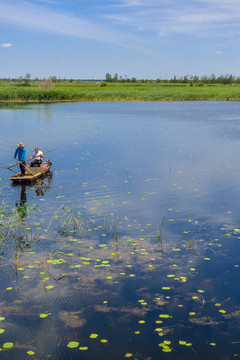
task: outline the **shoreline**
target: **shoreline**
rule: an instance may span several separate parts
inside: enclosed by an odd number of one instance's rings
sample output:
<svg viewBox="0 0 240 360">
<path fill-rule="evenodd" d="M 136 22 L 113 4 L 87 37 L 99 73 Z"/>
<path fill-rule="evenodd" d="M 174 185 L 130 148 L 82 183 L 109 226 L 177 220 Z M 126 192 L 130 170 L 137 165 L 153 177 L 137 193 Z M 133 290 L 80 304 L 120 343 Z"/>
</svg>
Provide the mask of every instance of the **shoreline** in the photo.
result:
<svg viewBox="0 0 240 360">
<path fill-rule="evenodd" d="M 46 100 L 42 101 L 32 100 L 10 100 L 6 101 L 0 100 L 0 106 L 3 105 L 17 105 L 38 104 L 46 104 L 65 103 L 69 103 L 90 102 L 185 102 L 190 101 L 188 102 L 201 101 L 230 101 L 235 102 L 240 101 L 240 98 L 208 98 L 184 99 L 178 98 L 180 99 L 145 99 L 147 98 L 141 99 L 93 99 L 89 99 L 85 99 L 73 100 L 69 99 L 63 100 Z"/>
</svg>

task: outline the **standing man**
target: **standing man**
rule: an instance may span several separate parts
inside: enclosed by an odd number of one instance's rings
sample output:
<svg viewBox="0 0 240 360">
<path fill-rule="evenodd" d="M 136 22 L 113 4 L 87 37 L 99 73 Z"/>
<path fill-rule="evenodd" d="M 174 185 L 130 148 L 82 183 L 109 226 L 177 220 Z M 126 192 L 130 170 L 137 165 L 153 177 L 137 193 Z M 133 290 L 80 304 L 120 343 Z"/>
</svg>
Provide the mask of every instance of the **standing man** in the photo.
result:
<svg viewBox="0 0 240 360">
<path fill-rule="evenodd" d="M 31 162 L 30 166 L 32 167 L 36 166 L 40 167 L 41 164 L 43 159 L 43 152 L 38 149 L 38 147 L 35 147 L 35 150 L 32 156 L 28 159 L 26 160 L 28 161 L 34 158 L 35 156 L 35 160 Z"/>
<path fill-rule="evenodd" d="M 22 142 L 21 141 L 18 145 L 18 147 L 15 152 L 14 156 L 15 160 L 17 156 L 18 157 L 19 165 L 20 163 L 20 168 L 22 176 L 25 176 L 26 159 L 26 151 L 24 146 Z"/>
</svg>

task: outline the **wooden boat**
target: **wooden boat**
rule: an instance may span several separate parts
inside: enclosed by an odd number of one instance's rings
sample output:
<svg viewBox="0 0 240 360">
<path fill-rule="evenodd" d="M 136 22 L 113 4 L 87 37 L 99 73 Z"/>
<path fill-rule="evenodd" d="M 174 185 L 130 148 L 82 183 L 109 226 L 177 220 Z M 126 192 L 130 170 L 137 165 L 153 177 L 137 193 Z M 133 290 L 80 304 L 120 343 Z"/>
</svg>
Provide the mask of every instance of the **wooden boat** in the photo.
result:
<svg viewBox="0 0 240 360">
<path fill-rule="evenodd" d="M 41 162 L 43 163 L 39 166 L 41 167 L 33 167 L 27 166 L 26 169 L 25 176 L 22 176 L 20 172 L 15 175 L 9 178 L 14 182 L 12 183 L 29 183 L 33 182 L 38 179 L 44 176 L 48 173 L 49 173 L 51 168 L 52 164 L 49 160 L 48 162 Z"/>
</svg>

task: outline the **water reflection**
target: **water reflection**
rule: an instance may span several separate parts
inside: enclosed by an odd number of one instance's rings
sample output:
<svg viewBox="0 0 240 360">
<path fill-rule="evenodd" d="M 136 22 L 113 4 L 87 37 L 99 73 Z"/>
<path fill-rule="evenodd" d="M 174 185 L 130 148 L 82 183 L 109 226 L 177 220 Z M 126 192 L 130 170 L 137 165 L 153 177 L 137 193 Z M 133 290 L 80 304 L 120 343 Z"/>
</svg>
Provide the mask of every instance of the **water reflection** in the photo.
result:
<svg viewBox="0 0 240 360">
<path fill-rule="evenodd" d="M 240 103 L 193 103 L 75 104 L 58 104 L 16 109 L 3 128 L 7 135 L 11 124 L 11 145 L 19 135 L 18 120 L 24 117 L 24 124 L 21 129 L 28 138 L 31 125 L 31 141 L 38 143 L 41 136 L 43 146 L 48 149 L 54 132 L 56 142 L 61 144 L 61 151 L 52 153 L 54 179 L 50 176 L 33 185 L 5 191 L 14 204 L 18 196 L 18 208 L 38 206 L 39 213 L 24 214 L 19 233 L 13 232 L 10 242 L 4 241 L 5 247 L 9 247 L 9 258 L 0 257 L 1 313 L 7 320 L 0 325 L 6 329 L 0 348 L 7 341 L 14 342 L 14 349 L 1 351 L 2 360 L 17 359 L 24 360 L 28 350 L 34 351 L 36 358 L 77 359 L 121 360 L 128 356 L 140 360 L 165 358 L 163 352 L 172 352 L 166 355 L 169 360 L 210 358 L 215 360 L 239 357 L 239 270 L 240 232 L 239 225 L 240 197 L 238 168 L 240 143 L 234 133 L 240 126 Z M 80 342 L 78 348 L 72 349 L 67 346 L 70 341 Z M 227 117 L 236 115 L 236 121 L 233 125 Z M 9 265 L 15 260 L 16 265 L 14 274 Z M 99 334 L 98 338 L 92 339 L 90 334 Z M 3 158 L 9 150 L 3 147 Z M 13 243 L 16 247 L 10 252 Z"/>
<path fill-rule="evenodd" d="M 15 204 L 17 210 L 22 222 L 24 222 L 27 216 L 28 210 L 27 205 L 28 207 L 27 200 L 27 195 L 30 189 L 33 189 L 37 197 L 43 197 L 48 190 L 52 189 L 51 184 L 53 174 L 54 173 L 50 172 L 43 178 L 39 179 L 33 184 L 17 184 L 13 183 L 12 186 L 14 188 L 19 188 L 21 189 L 20 194 L 20 199 Z"/>
<path fill-rule="evenodd" d="M 37 196 L 37 197 L 44 196 L 45 193 L 53 187 L 51 187 L 52 175 L 53 175 L 51 171 L 44 179 L 39 179 L 35 184 L 34 189 Z"/>
<path fill-rule="evenodd" d="M 21 186 L 20 201 L 18 202 L 16 202 L 16 207 L 18 211 L 19 215 L 23 222 L 24 222 L 25 218 L 27 215 L 27 200 L 26 185 L 23 184 L 19 186 Z"/>
</svg>

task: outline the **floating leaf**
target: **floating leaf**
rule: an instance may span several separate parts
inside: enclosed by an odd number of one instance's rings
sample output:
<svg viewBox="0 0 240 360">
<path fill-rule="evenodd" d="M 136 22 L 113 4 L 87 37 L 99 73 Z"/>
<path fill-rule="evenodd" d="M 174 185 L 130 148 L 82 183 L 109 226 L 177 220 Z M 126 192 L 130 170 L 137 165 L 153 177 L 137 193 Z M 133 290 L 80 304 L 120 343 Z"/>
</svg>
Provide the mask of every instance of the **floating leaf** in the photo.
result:
<svg viewBox="0 0 240 360">
<path fill-rule="evenodd" d="M 12 348 L 14 344 L 11 342 L 7 342 L 3 344 L 3 348 Z"/>
<path fill-rule="evenodd" d="M 97 338 L 98 336 L 98 334 L 92 334 L 91 333 L 90 338 Z"/>
<path fill-rule="evenodd" d="M 79 346 L 79 342 L 73 341 L 71 342 L 70 342 L 66 345 L 70 348 L 75 348 Z"/>
<path fill-rule="evenodd" d="M 127 357 L 132 357 L 132 354 L 131 353 L 127 353 L 126 352 L 125 357 L 129 358 Z"/>
<path fill-rule="evenodd" d="M 81 347 L 78 349 L 84 351 L 88 350 L 88 347 L 86 346 L 82 347 Z"/>
<path fill-rule="evenodd" d="M 5 331 L 5 329 L 0 329 L 0 334 L 4 333 Z"/>
<path fill-rule="evenodd" d="M 35 353 L 35 352 L 30 350 L 26 352 L 28 353 L 26 354 L 30 355 L 34 355 Z"/>
<path fill-rule="evenodd" d="M 41 318 L 45 318 L 49 316 L 50 315 L 52 314 L 48 313 L 42 313 L 38 316 Z"/>
</svg>

